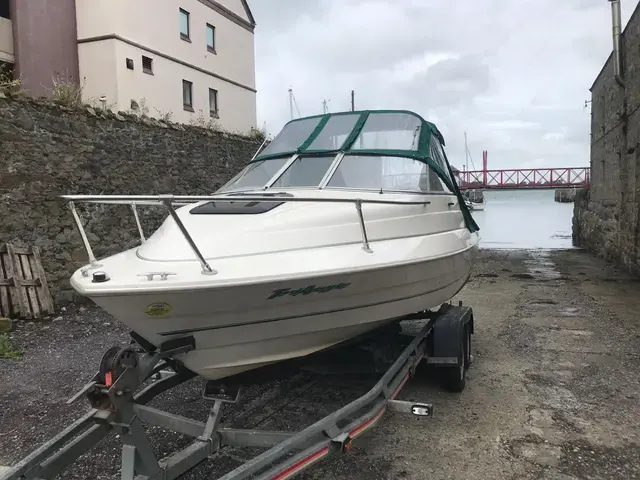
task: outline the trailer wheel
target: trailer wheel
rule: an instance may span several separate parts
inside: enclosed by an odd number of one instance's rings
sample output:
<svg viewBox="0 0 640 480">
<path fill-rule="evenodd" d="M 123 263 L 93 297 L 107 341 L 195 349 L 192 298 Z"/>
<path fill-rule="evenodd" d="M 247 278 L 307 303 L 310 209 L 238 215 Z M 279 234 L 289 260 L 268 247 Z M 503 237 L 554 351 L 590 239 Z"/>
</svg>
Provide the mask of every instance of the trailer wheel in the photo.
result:
<svg viewBox="0 0 640 480">
<path fill-rule="evenodd" d="M 455 366 L 441 368 L 440 374 L 441 376 L 441 383 L 446 390 L 457 393 L 465 389 L 466 381 L 466 371 L 469 365 L 470 345 L 470 330 L 467 324 L 465 325 L 459 343 L 457 362 Z"/>
</svg>

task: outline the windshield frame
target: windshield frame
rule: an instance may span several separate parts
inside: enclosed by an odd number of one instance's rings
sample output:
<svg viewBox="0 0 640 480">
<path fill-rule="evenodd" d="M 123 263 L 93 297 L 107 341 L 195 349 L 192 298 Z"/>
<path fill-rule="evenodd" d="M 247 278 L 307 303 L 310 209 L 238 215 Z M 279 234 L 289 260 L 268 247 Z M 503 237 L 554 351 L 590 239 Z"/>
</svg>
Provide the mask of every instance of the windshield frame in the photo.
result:
<svg viewBox="0 0 640 480">
<path fill-rule="evenodd" d="M 220 193 L 222 194 L 260 190 L 265 190 L 271 186 L 280 175 L 295 161 L 299 154 L 295 154 L 291 156 L 285 155 L 279 157 L 275 157 L 267 159 L 254 159 L 246 165 L 235 175 L 228 181 L 226 182 L 215 191 L 216 194 Z M 229 187 L 239 180 L 251 169 L 254 164 L 272 161 L 276 161 L 282 159 L 287 159 L 285 162 L 265 184 L 258 186 L 245 187 L 232 189 Z"/>
<path fill-rule="evenodd" d="M 276 190 L 280 191 L 295 190 L 322 190 L 364 192 L 399 193 L 417 195 L 431 195 L 450 196 L 456 194 L 450 191 L 425 191 L 423 192 L 414 190 L 392 189 L 356 187 L 346 187 L 328 186 L 331 180 L 344 159 L 353 156 L 360 156 L 360 153 L 347 154 L 344 152 L 339 152 L 334 157 L 325 174 L 317 186 L 282 186 L 274 187 L 274 185 L 285 173 L 290 167 L 301 155 L 297 153 L 289 157 L 288 159 L 274 175 L 264 185 L 252 187 L 247 187 L 235 189 L 223 190 L 226 186 L 239 179 L 250 168 L 252 164 L 258 161 L 271 161 L 286 158 L 285 156 L 261 160 L 255 160 L 247 165 L 228 182 L 218 189 L 215 193 L 225 194 L 229 194 L 254 191 L 271 191 Z M 442 180 L 437 171 L 429 164 L 425 162 L 428 168 Z M 416 160 L 415 158 L 403 156 L 392 155 L 399 158 L 404 158 L 408 160 Z M 443 182 L 445 189 L 450 188 Z M 316 154 L 308 156 L 320 156 Z"/>
</svg>

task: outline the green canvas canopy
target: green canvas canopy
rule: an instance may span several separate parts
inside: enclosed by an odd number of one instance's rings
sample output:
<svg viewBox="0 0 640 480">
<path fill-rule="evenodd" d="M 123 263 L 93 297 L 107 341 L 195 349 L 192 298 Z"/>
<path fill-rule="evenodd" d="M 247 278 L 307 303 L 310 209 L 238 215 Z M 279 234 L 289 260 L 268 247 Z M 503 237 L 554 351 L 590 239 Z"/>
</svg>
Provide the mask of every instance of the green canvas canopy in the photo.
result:
<svg viewBox="0 0 640 480">
<path fill-rule="evenodd" d="M 331 113 L 295 119 L 287 123 L 266 149 L 261 152 L 257 159 L 279 157 L 284 155 L 317 153 L 325 155 L 334 152 L 341 152 L 373 155 L 398 156 L 420 159 L 429 158 L 430 139 L 434 135 L 444 146 L 444 139 L 434 124 L 423 119 L 413 112 L 401 110 L 368 110 Z M 388 140 L 386 145 L 365 145 L 362 141 L 372 134 L 386 134 Z"/>
<path fill-rule="evenodd" d="M 442 135 L 435 125 L 414 112 L 403 110 L 364 110 L 324 114 L 300 118 L 289 121 L 267 147 L 256 156 L 252 163 L 295 155 L 314 156 L 322 156 L 342 154 L 409 158 L 420 161 L 428 165 L 457 197 L 468 229 L 472 232 L 480 229 L 472 217 L 461 194 L 443 148 L 445 143 Z"/>
</svg>

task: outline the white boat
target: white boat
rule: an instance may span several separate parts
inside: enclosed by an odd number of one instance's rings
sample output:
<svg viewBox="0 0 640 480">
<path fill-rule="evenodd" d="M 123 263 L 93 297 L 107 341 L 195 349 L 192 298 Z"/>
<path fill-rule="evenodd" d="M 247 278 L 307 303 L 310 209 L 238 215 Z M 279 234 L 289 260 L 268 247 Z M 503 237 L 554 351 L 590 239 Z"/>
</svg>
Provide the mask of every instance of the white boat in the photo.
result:
<svg viewBox="0 0 640 480">
<path fill-rule="evenodd" d="M 196 348 L 175 358 L 199 376 L 213 381 L 265 365 L 313 353 L 395 321 L 404 316 L 439 306 L 455 296 L 467 281 L 479 240 L 478 229 L 457 187 L 443 148 L 444 140 L 436 126 L 412 112 L 387 110 L 333 113 L 292 120 L 238 175 L 211 196 L 100 196 L 66 195 L 88 251 L 90 263 L 73 273 L 71 285 L 156 347 L 169 340 L 192 336 Z M 131 203 L 142 239 L 142 245 L 97 261 L 94 256 L 74 206 L 75 202 L 104 203 Z M 137 214 L 136 204 L 166 205 L 170 214 L 159 229 L 145 240 Z"/>
<path fill-rule="evenodd" d="M 465 202 L 468 209 L 472 211 L 484 211 L 484 205 L 483 203 L 475 202 L 472 201 L 467 199 Z"/>
</svg>

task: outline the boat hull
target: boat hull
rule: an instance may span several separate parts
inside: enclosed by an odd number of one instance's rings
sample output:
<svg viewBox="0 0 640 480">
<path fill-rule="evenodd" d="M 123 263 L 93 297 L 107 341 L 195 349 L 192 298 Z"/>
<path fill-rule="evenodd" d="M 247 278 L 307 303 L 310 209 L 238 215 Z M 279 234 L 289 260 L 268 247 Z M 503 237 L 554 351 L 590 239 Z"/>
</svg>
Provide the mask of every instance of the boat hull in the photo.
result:
<svg viewBox="0 0 640 480">
<path fill-rule="evenodd" d="M 234 375 L 273 363 L 314 353 L 392 322 L 402 316 L 438 306 L 452 298 L 464 285 L 469 277 L 477 246 L 472 245 L 457 252 L 407 263 L 357 271 L 348 271 L 331 275 L 315 276 L 225 288 L 105 295 L 91 298 L 99 305 L 148 341 L 157 346 L 170 339 L 194 336 L 196 350 L 175 357 L 188 368 L 206 379 L 214 380 Z"/>
</svg>

